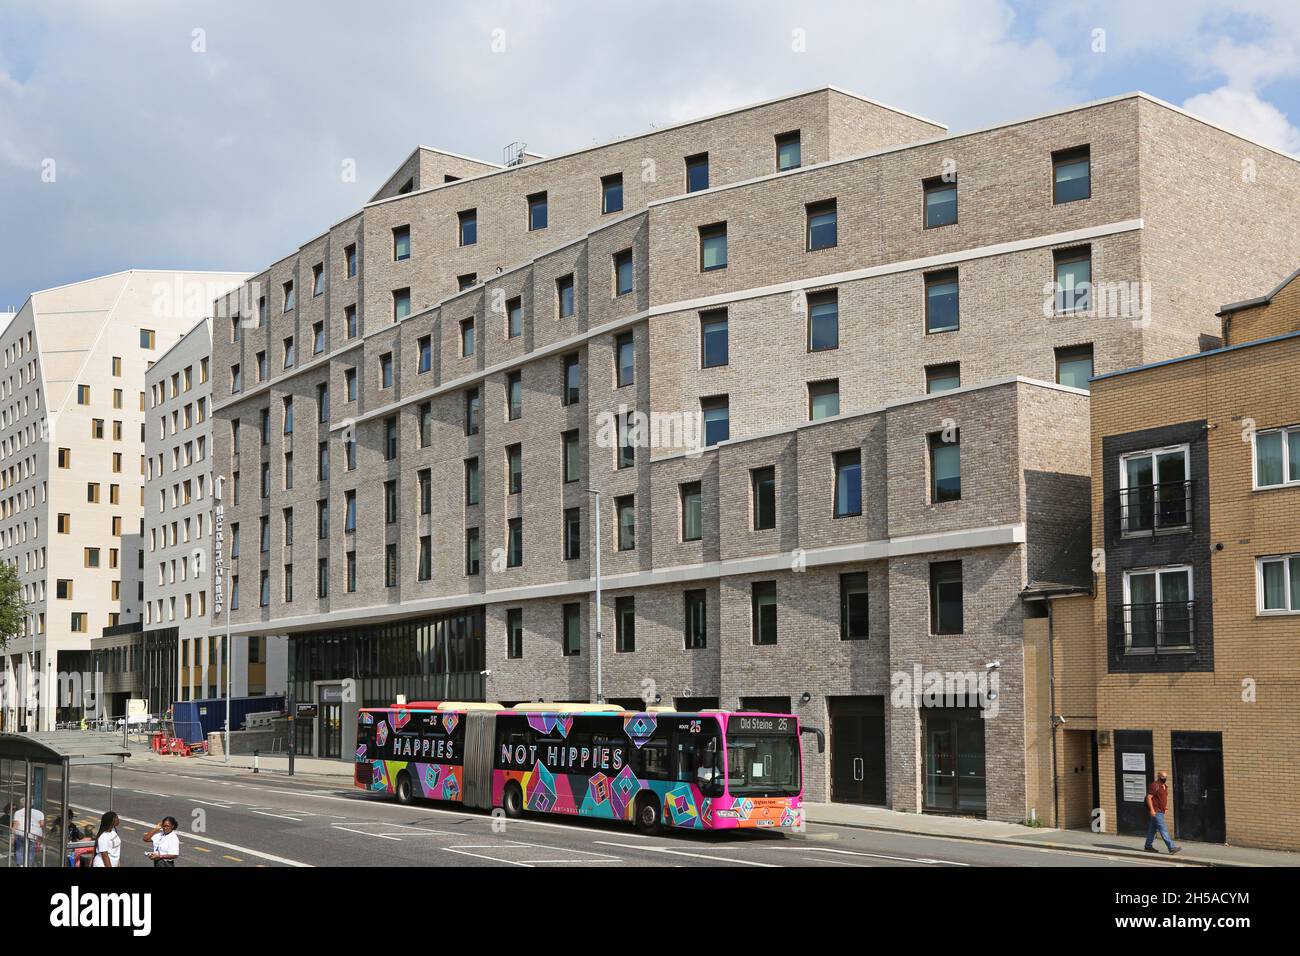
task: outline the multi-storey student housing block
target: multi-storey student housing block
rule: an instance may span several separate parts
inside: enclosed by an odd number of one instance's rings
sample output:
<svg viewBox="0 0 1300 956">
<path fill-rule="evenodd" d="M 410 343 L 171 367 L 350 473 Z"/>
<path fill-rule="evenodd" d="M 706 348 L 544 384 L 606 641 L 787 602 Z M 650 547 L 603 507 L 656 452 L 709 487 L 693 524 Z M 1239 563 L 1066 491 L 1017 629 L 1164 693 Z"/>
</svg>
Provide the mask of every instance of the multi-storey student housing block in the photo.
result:
<svg viewBox="0 0 1300 956">
<path fill-rule="evenodd" d="M 299 746 L 321 754 L 348 754 L 348 709 L 396 696 L 595 699 L 592 506 L 601 502 L 603 696 L 619 702 L 788 709 L 829 732 L 829 753 L 805 757 L 810 796 L 1022 819 L 1041 794 L 1037 768 L 1027 757 L 1022 592 L 1036 581 L 1087 584 L 1088 376 L 1201 347 L 1218 329 L 1205 316 L 1230 288 L 1284 271 L 1300 240 L 1284 231 L 1300 176 L 1296 162 L 1137 94 L 962 135 L 834 90 L 817 91 L 547 160 L 499 169 L 421 148 L 362 211 L 255 278 L 244 295 L 218 302 L 214 349 L 215 467 L 231 477 L 228 519 L 242 536 L 231 595 L 235 633 L 290 635 L 290 694 L 322 705 L 321 718 L 299 727 Z M 964 707 L 932 707 L 904 686 L 917 670 L 984 678 Z M 629 412 L 654 414 L 655 442 L 641 445 Z M 1091 315 L 1084 282 L 1119 315 Z"/>
</svg>

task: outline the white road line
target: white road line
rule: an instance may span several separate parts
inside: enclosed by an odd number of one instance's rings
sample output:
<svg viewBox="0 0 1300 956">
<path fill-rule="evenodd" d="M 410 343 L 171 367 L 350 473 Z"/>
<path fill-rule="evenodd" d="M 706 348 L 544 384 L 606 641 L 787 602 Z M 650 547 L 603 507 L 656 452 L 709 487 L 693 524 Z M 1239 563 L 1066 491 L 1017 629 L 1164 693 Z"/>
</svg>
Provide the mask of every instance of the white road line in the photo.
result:
<svg viewBox="0 0 1300 956">
<path fill-rule="evenodd" d="M 221 848 L 254 856 L 273 862 L 299 868 L 313 868 L 311 864 L 282 857 L 245 847 L 216 840 L 210 837 L 180 830 L 176 831 L 189 839 L 211 844 Z M 148 828 L 152 828 L 154 824 L 125 817 L 118 814 L 120 820 Z M 99 811 L 89 807 L 75 804 L 70 804 L 73 808 L 94 813 Z"/>
<path fill-rule="evenodd" d="M 205 806 L 221 809 L 232 809 L 232 806 L 228 804 L 215 803 L 211 803 L 207 801 L 201 800 L 191 797 L 186 797 L 190 802 Z"/>
<path fill-rule="evenodd" d="M 875 858 L 899 862 L 915 863 L 931 865 L 942 865 L 968 867 L 972 864 L 954 861 L 924 858 L 907 857 L 861 851 L 839 849 L 823 847 L 810 847 L 808 852 L 816 852 Z"/>
<path fill-rule="evenodd" d="M 478 853 L 474 853 L 455 847 L 443 847 L 444 850 L 462 855 L 484 859 L 494 862 L 525 867 L 532 868 L 532 864 L 530 863 L 494 857 Z"/>
<path fill-rule="evenodd" d="M 594 841 L 594 845 L 602 845 L 634 850 L 643 850 L 667 854 L 711 860 L 736 865 L 743 865 L 770 868 L 779 868 L 779 864 L 769 863 L 733 858 L 723 857 L 670 849 L 662 847 L 647 845 L 631 845 L 605 841 Z"/>
<path fill-rule="evenodd" d="M 400 842 L 400 838 L 395 836 L 390 836 L 352 828 L 338 824 L 333 824 L 330 828 L 346 831 L 365 836 L 376 838 L 389 840 L 395 842 Z"/>
<path fill-rule="evenodd" d="M 861 868 L 869 867 L 869 864 L 856 863 L 849 861 L 845 861 L 832 859 L 807 857 L 799 857 L 806 861 L 816 863 L 821 866 L 828 863 L 838 865 Z"/>
<path fill-rule="evenodd" d="M 302 818 L 283 814 L 272 813 L 260 810 L 252 810 L 251 812 L 260 815 L 298 822 L 302 822 Z"/>
</svg>

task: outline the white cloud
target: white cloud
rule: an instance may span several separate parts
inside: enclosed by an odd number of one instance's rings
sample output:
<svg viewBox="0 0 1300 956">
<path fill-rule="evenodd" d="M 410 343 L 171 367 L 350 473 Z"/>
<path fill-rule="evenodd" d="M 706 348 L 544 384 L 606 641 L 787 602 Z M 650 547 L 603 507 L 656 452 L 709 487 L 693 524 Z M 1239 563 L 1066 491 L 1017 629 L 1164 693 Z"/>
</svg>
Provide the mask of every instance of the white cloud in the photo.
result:
<svg viewBox="0 0 1300 956">
<path fill-rule="evenodd" d="M 1290 122 L 1285 114 L 1275 106 L 1263 100 L 1252 91 L 1225 86 L 1190 98 L 1183 104 L 1186 109 L 1229 130 L 1289 153 L 1300 154 L 1300 129 Z"/>
</svg>

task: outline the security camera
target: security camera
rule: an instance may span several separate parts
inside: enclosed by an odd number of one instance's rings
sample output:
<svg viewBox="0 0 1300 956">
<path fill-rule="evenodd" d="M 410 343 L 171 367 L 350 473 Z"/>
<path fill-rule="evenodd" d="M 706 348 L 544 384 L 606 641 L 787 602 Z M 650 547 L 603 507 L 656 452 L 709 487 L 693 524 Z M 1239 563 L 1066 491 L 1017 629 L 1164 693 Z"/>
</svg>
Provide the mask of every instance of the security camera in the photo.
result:
<svg viewBox="0 0 1300 956">
<path fill-rule="evenodd" d="M 491 676 L 491 670 L 480 670 L 480 676 L 488 677 Z"/>
<path fill-rule="evenodd" d="M 986 670 L 990 671 L 997 670 L 1000 666 L 1001 661 L 993 661 L 986 663 Z"/>
</svg>

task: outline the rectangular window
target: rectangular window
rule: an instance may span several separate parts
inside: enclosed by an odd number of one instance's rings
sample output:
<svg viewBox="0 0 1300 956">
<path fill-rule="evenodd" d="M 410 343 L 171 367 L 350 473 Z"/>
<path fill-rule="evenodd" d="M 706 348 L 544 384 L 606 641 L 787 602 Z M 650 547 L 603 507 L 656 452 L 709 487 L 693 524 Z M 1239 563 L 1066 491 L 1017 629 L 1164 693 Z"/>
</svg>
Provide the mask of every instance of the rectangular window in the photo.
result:
<svg viewBox="0 0 1300 956">
<path fill-rule="evenodd" d="M 384 484 L 385 524 L 392 524 L 396 523 L 398 519 L 398 495 L 397 482 L 394 480 L 388 480 Z"/>
<path fill-rule="evenodd" d="M 517 371 L 506 374 L 507 419 L 512 421 L 519 419 L 522 414 L 522 391 L 521 372 Z"/>
<path fill-rule="evenodd" d="M 563 636 L 563 643 L 562 652 L 564 656 L 575 656 L 581 654 L 581 605 L 577 603 L 567 603 L 562 606 Z"/>
<path fill-rule="evenodd" d="M 775 645 L 777 641 L 777 587 L 775 581 L 752 582 L 751 589 L 752 617 L 751 621 L 752 643 L 756 645 Z"/>
<path fill-rule="evenodd" d="M 634 383 L 635 375 L 635 350 L 633 333 L 629 332 L 617 336 L 615 340 L 616 371 L 615 387 L 625 387 Z"/>
<path fill-rule="evenodd" d="M 431 336 L 422 336 L 417 341 L 418 356 L 417 365 L 417 373 L 424 373 L 431 370 L 432 352 L 432 340 Z"/>
<path fill-rule="evenodd" d="M 466 357 L 473 356 L 475 349 L 475 320 L 472 316 L 460 321 L 460 342 L 461 356 Z"/>
<path fill-rule="evenodd" d="M 477 240 L 477 209 L 470 209 L 458 213 L 459 227 L 459 245 L 463 247 L 476 244 Z"/>
<path fill-rule="evenodd" d="M 465 557 L 465 573 L 468 577 L 480 574 L 480 542 L 479 529 L 476 527 L 467 529 L 466 534 Z"/>
<path fill-rule="evenodd" d="M 317 522 L 318 540 L 328 540 L 330 520 L 329 519 L 329 508 L 327 499 L 320 499 L 317 503 Z"/>
<path fill-rule="evenodd" d="M 727 223 L 719 223 L 700 227 L 699 234 L 700 271 L 704 272 L 725 269 L 728 263 L 727 232 Z"/>
<path fill-rule="evenodd" d="M 393 228 L 393 257 L 395 261 L 401 261 L 411 259 L 411 241 L 409 224 Z"/>
<path fill-rule="evenodd" d="M 522 518 L 510 518 L 507 523 L 507 568 L 521 568 L 523 561 L 523 539 Z"/>
<path fill-rule="evenodd" d="M 635 495 L 626 495 L 615 498 L 617 547 L 618 551 L 627 551 L 634 550 L 636 545 Z"/>
<path fill-rule="evenodd" d="M 327 557 L 320 557 L 317 563 L 317 594 L 318 598 L 327 598 L 329 595 L 329 561 Z"/>
<path fill-rule="evenodd" d="M 956 223 L 958 219 L 957 192 L 957 183 L 954 177 L 946 181 L 944 177 L 936 177 L 923 182 L 924 204 L 924 228 L 932 228 Z"/>
<path fill-rule="evenodd" d="M 752 530 L 770 530 L 776 527 L 776 504 L 775 469 L 772 465 L 750 470 L 752 510 Z"/>
<path fill-rule="evenodd" d="M 393 318 L 394 322 L 400 321 L 411 314 L 411 300 L 409 287 L 393 291 Z"/>
<path fill-rule="evenodd" d="M 962 561 L 930 562 L 930 621 L 931 633 L 936 635 L 961 634 L 964 628 L 963 611 Z"/>
<path fill-rule="evenodd" d="M 635 596 L 619 596 L 615 602 L 616 634 L 616 651 L 624 653 L 635 652 Z"/>
<path fill-rule="evenodd" d="M 617 417 L 617 442 L 616 468 L 621 469 L 633 467 L 635 462 L 636 447 L 631 422 L 633 413 L 630 412 Z"/>
<path fill-rule="evenodd" d="M 700 351 L 702 368 L 710 368 L 726 366 L 729 362 L 728 317 L 727 309 L 720 309 L 700 313 Z"/>
<path fill-rule="evenodd" d="M 548 200 L 546 191 L 527 196 L 528 214 L 528 231 L 534 231 L 546 229 L 548 225 Z"/>
<path fill-rule="evenodd" d="M 680 485 L 681 537 L 683 542 L 702 540 L 702 495 L 700 482 L 691 482 Z"/>
<path fill-rule="evenodd" d="M 840 640 L 864 640 L 869 637 L 868 598 L 868 576 L 866 572 L 840 574 Z"/>
<path fill-rule="evenodd" d="M 1165 649 L 1190 649 L 1193 645 L 1194 612 L 1191 568 L 1183 566 L 1124 573 L 1124 622 L 1127 653 L 1151 653 Z"/>
<path fill-rule="evenodd" d="M 348 593 L 355 593 L 357 589 L 357 572 L 356 555 L 355 551 L 348 551 L 345 556 L 346 558 L 346 589 Z"/>
<path fill-rule="evenodd" d="M 312 268 L 313 282 L 313 296 L 318 296 L 323 294 L 325 281 L 324 276 L 323 263 L 318 263 Z"/>
<path fill-rule="evenodd" d="M 806 206 L 807 227 L 806 232 L 806 249 L 812 251 L 835 247 L 837 243 L 837 200 L 828 200 Z"/>
<path fill-rule="evenodd" d="M 507 642 L 506 653 L 508 659 L 521 659 L 523 655 L 523 609 L 515 608 L 507 610 L 506 629 Z"/>
<path fill-rule="evenodd" d="M 1300 483 L 1300 427 L 1293 427 L 1256 432 L 1254 437 L 1255 485 L 1257 489 Z"/>
<path fill-rule="evenodd" d="M 385 461 L 394 461 L 398 455 L 398 416 L 390 416 L 384 420 L 384 451 Z"/>
<path fill-rule="evenodd" d="M 1052 152 L 1053 180 L 1053 203 L 1060 204 L 1090 198 L 1090 147 L 1086 145 L 1076 148 Z"/>
<path fill-rule="evenodd" d="M 351 533 L 355 532 L 357 523 L 357 509 L 356 494 L 355 490 L 349 490 L 344 493 L 345 501 L 345 523 L 344 527 L 345 533 Z"/>
<path fill-rule="evenodd" d="M 514 338 L 522 335 L 522 303 L 520 298 L 516 297 L 507 301 L 506 306 L 506 333 L 508 338 Z"/>
<path fill-rule="evenodd" d="M 323 322 L 315 322 L 312 327 L 313 337 L 313 354 L 319 354 L 325 349 L 325 328 Z"/>
<path fill-rule="evenodd" d="M 927 274 L 924 278 L 926 334 L 954 331 L 959 328 L 958 274 L 956 269 Z"/>
<path fill-rule="evenodd" d="M 1091 306 L 1092 274 L 1090 245 L 1061 250 L 1054 250 L 1053 254 L 1055 277 L 1055 302 L 1057 314 L 1089 311 Z"/>
<path fill-rule="evenodd" d="M 480 496 L 481 488 L 479 460 L 476 456 L 465 460 L 464 465 L 465 499 L 466 506 L 473 506 L 480 504 Z"/>
<path fill-rule="evenodd" d="M 705 446 L 709 447 L 729 439 L 729 397 L 724 395 L 700 398 L 703 421 Z"/>
<path fill-rule="evenodd" d="M 581 555 L 581 525 L 580 508 L 575 507 L 564 509 L 564 560 L 577 560 Z"/>
<path fill-rule="evenodd" d="M 139 344 L 142 349 L 152 350 L 155 348 L 156 338 L 154 330 L 141 329 L 139 335 Z"/>
<path fill-rule="evenodd" d="M 430 447 L 432 436 L 432 423 L 433 419 L 431 402 L 423 402 L 417 408 L 418 443 L 421 448 Z"/>
<path fill-rule="evenodd" d="M 961 496 L 960 452 L 960 435 L 959 430 L 950 435 L 944 432 L 933 433 L 928 435 L 931 503 L 938 503 L 959 500 Z"/>
<path fill-rule="evenodd" d="M 464 397 L 465 418 L 464 423 L 465 434 L 470 437 L 479 433 L 481 405 L 479 389 L 475 388 L 465 390 Z"/>
<path fill-rule="evenodd" d="M 615 295 L 620 296 L 632 292 L 634 284 L 633 259 L 632 250 L 628 249 L 616 254 L 613 258 L 615 277 Z"/>
<path fill-rule="evenodd" d="M 926 392 L 931 394 L 959 388 L 961 383 L 960 378 L 960 363 L 948 363 L 944 364 L 927 366 L 925 370 L 926 386 Z"/>
<path fill-rule="evenodd" d="M 345 370 L 344 374 L 345 380 L 345 401 L 352 402 L 357 399 L 357 373 L 355 368 L 350 368 Z"/>
<path fill-rule="evenodd" d="M 464 291 L 469 289 L 476 285 L 478 280 L 476 273 L 469 273 L 457 276 L 458 291 Z"/>
<path fill-rule="evenodd" d="M 358 270 L 358 265 L 357 248 L 356 244 L 349 244 L 344 248 L 345 268 L 345 273 L 347 278 L 353 278 L 357 276 Z"/>
<path fill-rule="evenodd" d="M 684 632 L 684 645 L 686 649 L 701 649 L 707 647 L 707 591 L 703 589 L 694 589 L 685 591 L 684 598 L 685 611 Z"/>
<path fill-rule="evenodd" d="M 607 214 L 623 210 L 623 177 L 620 172 L 602 177 L 601 181 L 602 195 L 602 214 Z"/>
<path fill-rule="evenodd" d="M 574 276 L 570 274 L 556 279 L 556 297 L 558 318 L 564 318 L 571 317 L 575 311 L 574 288 Z"/>
<path fill-rule="evenodd" d="M 1257 559 L 1257 575 L 1258 613 L 1263 614 L 1286 614 L 1300 612 L 1300 553 Z"/>
<path fill-rule="evenodd" d="M 1189 469 L 1189 446 L 1181 445 L 1161 449 L 1145 450 L 1120 456 L 1120 515 L 1122 532 L 1128 534 L 1146 534 L 1189 527 L 1191 520 L 1191 488 Z"/>
<path fill-rule="evenodd" d="M 838 293 L 836 289 L 807 295 L 808 321 L 808 350 L 812 352 L 836 349 L 839 345 L 838 302 Z"/>
<path fill-rule="evenodd" d="M 294 283 L 290 281 L 283 284 L 283 312 L 287 313 L 294 310 L 296 306 L 296 295 Z"/>
<path fill-rule="evenodd" d="M 398 551 L 396 543 L 391 543 L 386 545 L 385 550 L 385 587 L 389 588 L 396 587 L 398 583 L 399 570 L 398 559 Z"/>
<path fill-rule="evenodd" d="M 862 497 L 861 454 L 858 448 L 834 453 L 835 477 L 834 500 L 834 517 L 856 516 L 862 514 Z"/>
<path fill-rule="evenodd" d="M 432 478 L 430 469 L 421 469 L 417 474 L 420 514 L 427 515 L 431 513 Z"/>
<path fill-rule="evenodd" d="M 417 580 L 425 583 L 431 579 L 432 559 L 432 539 L 430 535 L 424 535 L 419 538 L 418 551 Z"/>
<path fill-rule="evenodd" d="M 508 494 L 513 495 L 522 493 L 522 449 L 520 444 L 513 444 L 506 447 L 505 451 L 507 471 L 507 479 Z"/>
<path fill-rule="evenodd" d="M 801 164 L 801 152 L 800 131 L 794 131 L 776 136 L 775 140 L 776 152 L 776 172 L 783 172 L 799 168 Z"/>
<path fill-rule="evenodd" d="M 709 189 L 709 159 L 708 152 L 685 157 L 686 193 Z"/>
<path fill-rule="evenodd" d="M 579 431 L 575 429 L 562 433 L 563 457 L 562 469 L 564 483 L 576 482 L 581 477 L 581 451 L 579 439 Z"/>
<path fill-rule="evenodd" d="M 563 375 L 564 379 L 563 404 L 567 406 L 579 403 L 581 394 L 580 365 L 580 358 L 578 354 L 564 356 L 563 363 Z"/>
<path fill-rule="evenodd" d="M 1093 344 L 1055 348 L 1056 383 L 1090 391 L 1090 379 L 1094 372 Z"/>
<path fill-rule="evenodd" d="M 322 382 L 317 385 L 317 397 L 318 423 L 326 423 L 330 421 L 329 387 L 327 382 Z"/>
<path fill-rule="evenodd" d="M 808 387 L 808 421 L 815 421 L 840 414 L 840 405 L 839 384 L 837 379 L 832 379 L 819 382 L 809 382 Z"/>
</svg>

